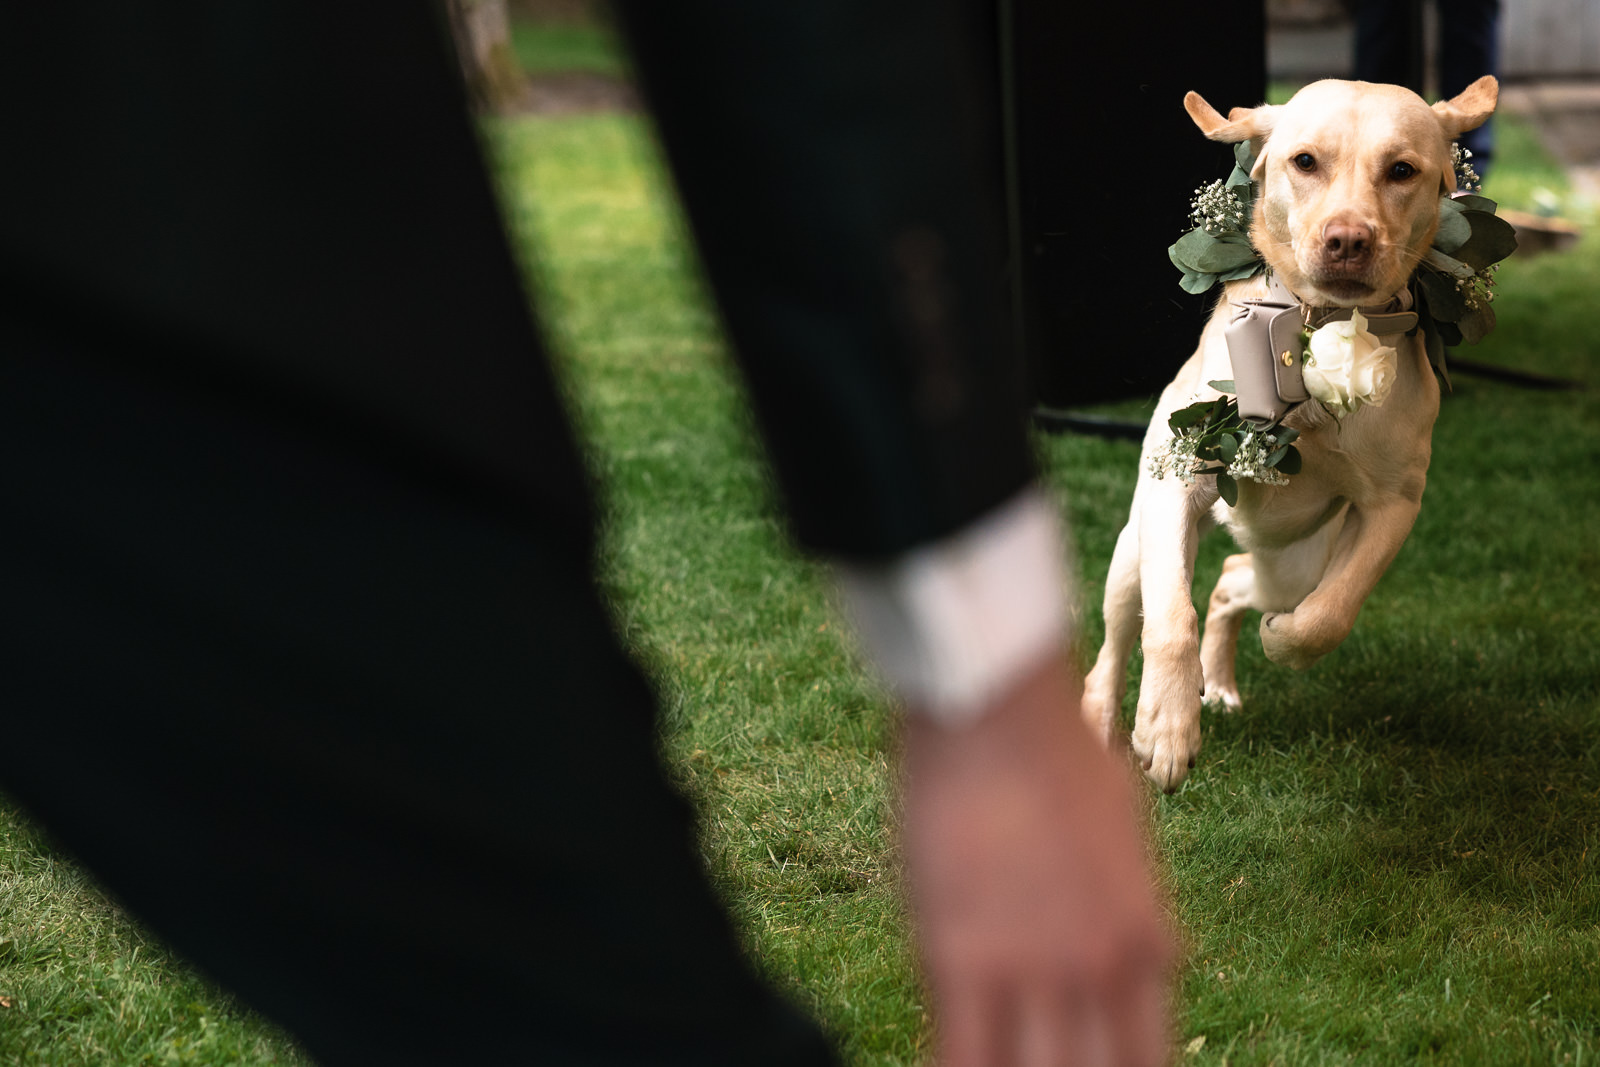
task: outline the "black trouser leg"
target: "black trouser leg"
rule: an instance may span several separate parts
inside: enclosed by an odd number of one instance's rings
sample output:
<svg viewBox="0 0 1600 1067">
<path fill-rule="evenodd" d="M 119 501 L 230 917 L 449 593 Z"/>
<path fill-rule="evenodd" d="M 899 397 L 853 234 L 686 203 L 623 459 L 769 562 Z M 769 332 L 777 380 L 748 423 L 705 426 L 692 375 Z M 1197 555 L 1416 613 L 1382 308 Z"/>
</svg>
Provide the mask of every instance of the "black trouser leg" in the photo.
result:
<svg viewBox="0 0 1600 1067">
<path fill-rule="evenodd" d="M 665 785 L 654 755 L 653 694 L 618 646 L 592 584 L 586 546 L 564 522 L 537 523 L 537 501 L 502 511 L 413 463 L 391 464 L 333 421 L 299 420 L 241 390 L 147 369 L 154 342 L 102 332 L 83 342 L 59 319 L 46 328 L 15 314 L 0 317 L 7 372 L 0 398 L 0 490 L 8 507 L 0 535 L 6 625 L 0 652 L 7 730 L 0 752 L 0 779 L 137 914 L 195 962 L 299 1036 L 324 1064 L 827 1063 L 830 1056 L 815 1028 L 792 1014 L 750 974 L 701 872 L 688 809 Z"/>
</svg>

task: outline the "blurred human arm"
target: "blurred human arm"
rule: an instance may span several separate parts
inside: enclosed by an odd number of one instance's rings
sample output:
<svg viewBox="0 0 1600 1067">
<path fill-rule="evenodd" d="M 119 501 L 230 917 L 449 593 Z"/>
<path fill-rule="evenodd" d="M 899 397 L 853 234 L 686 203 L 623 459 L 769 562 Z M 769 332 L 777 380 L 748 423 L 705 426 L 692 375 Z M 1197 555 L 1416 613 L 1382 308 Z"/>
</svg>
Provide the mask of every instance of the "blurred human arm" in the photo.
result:
<svg viewBox="0 0 1600 1067">
<path fill-rule="evenodd" d="M 833 563 L 872 656 L 906 706 L 904 830 L 917 929 L 949 1064 L 1158 1063 L 1168 1043 L 1164 1002 L 1169 952 L 1123 771 L 1089 736 L 1077 717 L 1078 677 L 1069 660 L 1059 531 L 1036 482 L 1019 354 L 1007 331 L 993 71 L 972 42 L 986 39 L 980 5 L 914 0 L 823 0 L 803 5 L 754 5 L 733 0 L 689 0 L 671 5 L 622 0 L 617 7 L 767 444 L 797 540 Z"/>
<path fill-rule="evenodd" d="M 1077 713 L 1082 680 L 1070 659 L 1060 536 L 1053 503 L 1034 488 L 959 533 L 875 567 L 837 565 L 843 599 L 871 658 L 906 704 L 902 774 L 905 785 L 902 831 L 922 959 L 935 998 L 942 1062 L 948 1065 L 1061 1063 L 1158 1064 L 1170 1050 L 1165 1007 L 1173 945 L 1154 891 L 1126 768 L 1093 738 Z"/>
<path fill-rule="evenodd" d="M 992 700 L 971 724 L 952 726 L 912 708 L 905 721 L 903 835 L 924 970 L 933 992 L 942 1065 L 949 1067 L 1070 1063 L 1148 1065 L 1163 1063 L 1171 1050 L 1166 1005 L 1173 949 L 1136 824 L 1130 776 L 1091 736 L 1076 710 L 1082 683 L 1064 654 L 1048 655 Z"/>
</svg>

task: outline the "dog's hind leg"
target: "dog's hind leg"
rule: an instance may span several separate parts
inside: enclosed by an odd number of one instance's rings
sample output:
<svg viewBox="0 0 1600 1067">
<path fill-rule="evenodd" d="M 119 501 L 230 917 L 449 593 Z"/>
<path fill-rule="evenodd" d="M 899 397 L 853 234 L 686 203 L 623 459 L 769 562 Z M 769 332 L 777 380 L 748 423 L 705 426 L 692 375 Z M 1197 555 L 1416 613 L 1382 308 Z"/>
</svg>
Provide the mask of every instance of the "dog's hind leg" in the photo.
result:
<svg viewBox="0 0 1600 1067">
<path fill-rule="evenodd" d="M 1203 631 L 1200 653 L 1205 684 L 1203 701 L 1207 704 L 1222 704 L 1229 712 L 1242 708 L 1235 672 L 1236 652 L 1244 618 L 1250 608 L 1255 584 L 1255 575 L 1252 557 L 1248 554 L 1235 554 L 1225 560 L 1222 573 L 1211 594 Z"/>
<path fill-rule="evenodd" d="M 1108 746 L 1113 742 L 1126 685 L 1128 659 L 1142 626 L 1142 610 L 1139 580 L 1138 507 L 1136 502 L 1128 522 L 1118 537 L 1107 579 L 1103 606 L 1105 638 L 1093 668 L 1086 678 L 1081 711 L 1093 732 Z"/>
</svg>

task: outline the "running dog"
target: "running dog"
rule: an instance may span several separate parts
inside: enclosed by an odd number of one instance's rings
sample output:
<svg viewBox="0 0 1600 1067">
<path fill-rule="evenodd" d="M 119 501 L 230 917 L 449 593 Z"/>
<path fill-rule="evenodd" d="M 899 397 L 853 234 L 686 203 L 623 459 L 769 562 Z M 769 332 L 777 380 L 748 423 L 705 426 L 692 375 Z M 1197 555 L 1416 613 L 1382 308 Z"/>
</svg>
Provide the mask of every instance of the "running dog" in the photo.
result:
<svg viewBox="0 0 1600 1067">
<path fill-rule="evenodd" d="M 1141 638 L 1144 660 L 1131 746 L 1153 783 L 1170 793 L 1185 779 L 1201 746 L 1200 714 L 1203 703 L 1241 707 L 1233 660 L 1247 610 L 1258 610 L 1264 652 L 1274 662 L 1304 670 L 1336 648 L 1350 632 L 1359 610 L 1413 527 L 1423 493 L 1440 393 L 1410 306 L 1409 281 L 1440 229 L 1440 196 L 1457 189 L 1451 142 L 1488 119 L 1497 103 L 1498 83 L 1485 76 L 1453 99 L 1430 106 L 1407 88 L 1331 79 L 1306 86 L 1285 105 L 1235 109 L 1225 118 L 1193 91 L 1183 104 L 1205 137 L 1224 143 L 1253 142 L 1256 196 L 1247 234 L 1269 273 L 1229 282 L 1196 350 L 1163 393 L 1150 426 L 1129 519 L 1116 544 L 1104 596 L 1106 639 L 1086 683 L 1082 712 L 1103 739 L 1112 742 L 1134 641 Z M 1280 424 L 1296 431 L 1302 468 L 1280 486 L 1240 480 L 1234 505 L 1221 500 L 1216 476 L 1156 477 L 1151 461 L 1171 438 L 1167 419 L 1181 407 L 1221 395 L 1208 383 L 1237 377 L 1225 332 L 1244 302 L 1276 298 L 1297 304 L 1309 324 L 1352 307 L 1378 324 L 1374 335 L 1397 354 L 1383 401 L 1337 417 L 1314 399 L 1294 406 Z M 1230 557 L 1210 598 L 1202 639 L 1191 590 L 1198 538 L 1218 524 L 1226 528 L 1244 552 Z"/>
</svg>

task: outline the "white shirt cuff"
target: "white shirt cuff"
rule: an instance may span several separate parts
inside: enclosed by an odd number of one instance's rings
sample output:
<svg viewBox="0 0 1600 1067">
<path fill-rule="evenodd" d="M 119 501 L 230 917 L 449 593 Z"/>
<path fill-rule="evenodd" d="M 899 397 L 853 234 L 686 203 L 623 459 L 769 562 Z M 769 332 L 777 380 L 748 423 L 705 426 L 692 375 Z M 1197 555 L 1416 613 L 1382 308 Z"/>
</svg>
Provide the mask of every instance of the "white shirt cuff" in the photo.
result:
<svg viewBox="0 0 1600 1067">
<path fill-rule="evenodd" d="M 1043 491 L 1035 486 L 953 535 L 874 567 L 835 561 L 833 568 L 843 603 L 867 654 L 899 698 L 950 726 L 974 722 L 986 705 L 1050 653 L 1062 650 L 1070 628 L 1061 526 L 1056 507 Z"/>
</svg>

